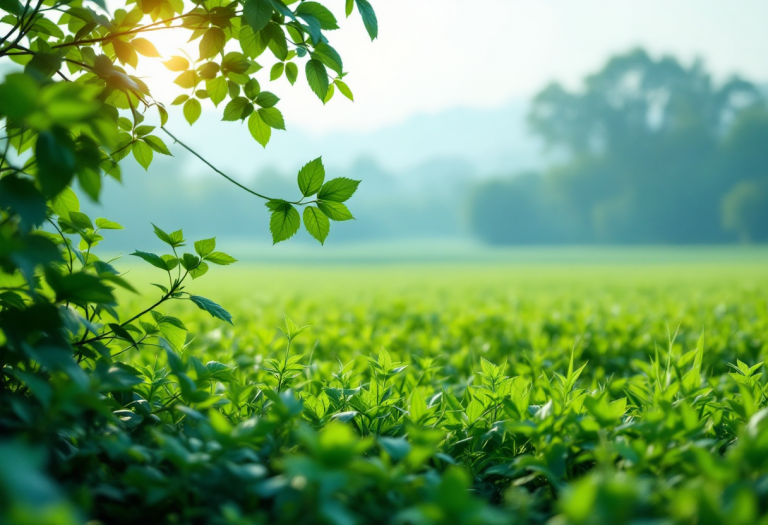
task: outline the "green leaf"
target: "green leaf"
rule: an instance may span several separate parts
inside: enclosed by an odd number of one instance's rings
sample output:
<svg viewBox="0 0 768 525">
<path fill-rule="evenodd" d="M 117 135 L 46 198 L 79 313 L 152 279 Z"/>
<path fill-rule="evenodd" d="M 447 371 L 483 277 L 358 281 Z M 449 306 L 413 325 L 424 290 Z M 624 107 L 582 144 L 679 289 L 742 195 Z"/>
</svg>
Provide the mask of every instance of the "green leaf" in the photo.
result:
<svg viewBox="0 0 768 525">
<path fill-rule="evenodd" d="M 131 146 L 132 152 L 134 157 L 141 166 L 146 170 L 147 170 L 152 161 L 153 157 L 153 150 L 149 145 L 142 141 L 135 141 Z"/>
<path fill-rule="evenodd" d="M 278 109 L 273 107 L 267 108 L 262 108 L 257 111 L 259 116 L 266 124 L 272 128 L 280 130 L 285 130 L 285 125 L 284 120 L 282 114 Z"/>
<path fill-rule="evenodd" d="M 260 31 L 268 24 L 271 19 L 273 11 L 272 4 L 267 0 L 245 0 L 243 13 L 246 21 L 252 29 L 254 33 L 258 33 Z"/>
<path fill-rule="evenodd" d="M 200 257 L 204 257 L 212 252 L 215 248 L 216 244 L 215 238 L 206 239 L 194 242 L 194 247 L 196 252 Z"/>
<path fill-rule="evenodd" d="M 73 211 L 80 211 L 79 201 L 76 194 L 71 188 L 64 188 L 51 202 L 51 206 L 56 214 L 60 217 L 66 220 L 69 220 L 69 213 Z"/>
<path fill-rule="evenodd" d="M 199 101 L 195 98 L 191 98 L 184 103 L 183 111 L 184 115 L 189 124 L 191 125 L 200 117 L 202 109 Z"/>
<path fill-rule="evenodd" d="M 89 217 L 84 213 L 72 211 L 69 215 L 69 221 L 76 227 L 82 230 L 90 229 L 93 230 L 94 228 L 92 223 Z"/>
<path fill-rule="evenodd" d="M 179 263 L 179 259 L 173 255 L 169 254 L 164 255 L 160 257 L 164 262 L 166 266 L 166 270 L 170 271 L 177 267 Z"/>
<path fill-rule="evenodd" d="M 218 304 L 206 298 L 200 296 L 190 295 L 189 299 L 201 309 L 206 311 L 214 317 L 225 321 L 232 324 L 232 316 Z"/>
<path fill-rule="evenodd" d="M 312 206 L 307 206 L 303 213 L 305 227 L 310 234 L 320 242 L 323 244 L 329 233 L 330 229 L 330 222 L 327 216 L 316 207 Z"/>
<path fill-rule="evenodd" d="M 228 52 L 222 61 L 221 68 L 230 72 L 241 74 L 247 73 L 251 66 L 251 62 L 248 61 L 244 54 L 237 52 Z"/>
<path fill-rule="evenodd" d="M 320 100 L 324 101 L 327 94 L 329 82 L 326 67 L 320 60 L 312 59 L 306 63 L 305 70 L 310 87 Z"/>
<path fill-rule="evenodd" d="M 322 157 L 319 157 L 311 161 L 301 168 L 298 174 L 298 186 L 304 197 L 307 197 L 318 192 L 322 187 L 325 175 L 325 170 L 322 161 Z"/>
<path fill-rule="evenodd" d="M 82 272 L 78 272 L 65 275 L 61 275 L 50 269 L 48 269 L 45 274 L 48 283 L 56 294 L 56 302 L 72 302 L 77 304 L 94 303 L 113 303 L 114 299 L 111 288 L 103 284 L 99 278 L 93 275 Z"/>
<path fill-rule="evenodd" d="M 226 78 L 222 76 L 220 76 L 206 81 L 206 89 L 212 102 L 216 106 L 224 100 L 228 93 L 228 86 Z"/>
<path fill-rule="evenodd" d="M 353 94 L 347 85 L 347 84 L 337 78 L 334 83 L 338 88 L 341 93 L 347 98 L 352 101 L 354 101 Z"/>
<path fill-rule="evenodd" d="M 15 174 L 3 177 L 0 181 L 0 206 L 10 208 L 16 212 L 23 222 L 27 229 L 40 224 L 46 219 L 46 200 L 42 193 L 36 188 L 32 180 L 27 178 L 22 178 Z"/>
<path fill-rule="evenodd" d="M 190 89 L 194 87 L 199 83 L 200 79 L 195 71 L 189 70 L 191 71 L 185 71 L 178 76 L 173 82 L 185 89 Z"/>
<path fill-rule="evenodd" d="M 283 61 L 287 59 L 288 52 L 285 34 L 281 26 L 271 22 L 260 32 L 263 33 L 262 38 L 268 38 L 267 45 L 277 59 Z"/>
<path fill-rule="evenodd" d="M 298 75 L 298 67 L 294 62 L 290 62 L 285 65 L 285 74 L 287 78 L 291 85 L 294 85 L 297 79 Z"/>
<path fill-rule="evenodd" d="M 182 266 L 185 270 L 189 271 L 191 270 L 200 264 L 200 258 L 192 254 L 184 253 L 182 258 L 180 260 Z"/>
<path fill-rule="evenodd" d="M 204 275 L 208 271 L 209 267 L 205 262 L 201 262 L 198 264 L 189 271 L 189 273 L 193 280 L 198 278 Z"/>
<path fill-rule="evenodd" d="M 43 193 L 49 197 L 53 197 L 69 185 L 75 173 L 76 166 L 75 147 L 74 143 L 66 131 L 60 128 L 54 128 L 53 130 L 40 132 L 37 137 L 35 149 L 37 164 L 37 176 Z"/>
<path fill-rule="evenodd" d="M 327 201 L 343 202 L 349 199 L 356 191 L 361 181 L 358 181 L 342 177 L 330 180 L 324 184 L 318 193 L 318 198 Z"/>
<path fill-rule="evenodd" d="M 426 402 L 420 392 L 418 388 L 414 388 L 411 395 L 411 400 L 409 409 L 409 413 L 411 420 L 415 423 L 420 421 L 427 412 L 427 407 Z"/>
<path fill-rule="evenodd" d="M 180 72 L 188 70 L 190 66 L 189 62 L 186 58 L 178 56 L 172 56 L 171 58 L 163 63 L 169 70 L 176 72 Z"/>
<path fill-rule="evenodd" d="M 140 125 L 135 128 L 135 133 L 138 137 L 142 137 L 152 132 L 155 128 L 155 126 L 144 125 Z"/>
<path fill-rule="evenodd" d="M 7 116 L 12 120 L 22 119 L 34 111 L 37 107 L 39 90 L 38 83 L 29 75 L 22 73 L 14 73 L 6 76 L 4 81 L 0 86 L 0 114 Z"/>
<path fill-rule="evenodd" d="M 211 58 L 223 51 L 226 41 L 226 36 L 223 30 L 217 27 L 210 27 L 204 34 L 199 44 L 199 52 L 201 60 Z"/>
<path fill-rule="evenodd" d="M 296 9 L 295 13 L 297 17 L 311 16 L 318 20 L 322 29 L 327 30 L 333 30 L 338 29 L 337 21 L 332 13 L 324 6 L 319 3 L 311 1 L 303 1 Z"/>
<path fill-rule="evenodd" d="M 183 246 L 184 241 L 183 236 L 182 230 L 178 230 L 169 234 L 164 231 L 157 226 L 152 223 L 154 230 L 155 235 L 162 241 L 171 246 L 175 248 L 176 247 Z"/>
<path fill-rule="evenodd" d="M 143 259 L 147 262 L 156 267 L 167 271 L 168 269 L 165 261 L 159 256 L 153 253 L 145 252 L 137 250 L 130 255 L 139 257 Z"/>
<path fill-rule="evenodd" d="M 284 70 L 285 64 L 282 62 L 276 62 L 272 67 L 270 71 L 270 80 L 273 81 L 279 79 L 282 75 Z"/>
<path fill-rule="evenodd" d="M 340 76 L 343 72 L 343 65 L 341 57 L 335 49 L 329 45 L 321 41 L 318 45 L 314 46 L 314 50 L 311 57 L 321 60 L 326 66 L 334 71 Z"/>
<path fill-rule="evenodd" d="M 111 42 L 112 43 L 115 54 L 121 63 L 130 65 L 134 68 L 136 68 L 138 64 L 138 56 L 136 51 L 130 44 L 114 38 Z"/>
<path fill-rule="evenodd" d="M 260 94 L 261 90 L 260 86 L 257 80 L 252 77 L 243 87 L 243 91 L 247 98 L 251 100 L 255 100 L 258 96 Z"/>
<path fill-rule="evenodd" d="M 350 16 L 353 10 L 354 6 L 354 0 L 346 0 L 345 7 L 345 13 L 346 17 Z"/>
<path fill-rule="evenodd" d="M 335 221 L 341 221 L 352 220 L 354 218 L 345 205 L 339 202 L 331 201 L 318 201 L 318 207 L 326 216 Z"/>
<path fill-rule="evenodd" d="M 246 106 L 252 106 L 250 101 L 243 97 L 237 97 L 232 100 L 225 106 L 223 118 L 224 121 L 234 121 L 239 120 L 245 117 Z"/>
<path fill-rule="evenodd" d="M 158 51 L 154 45 L 148 40 L 144 38 L 134 38 L 130 43 L 134 48 L 137 52 L 147 57 L 162 57 Z"/>
<path fill-rule="evenodd" d="M 254 33 L 252 29 L 249 25 L 245 25 L 240 28 L 239 37 L 240 45 L 243 52 L 248 58 L 256 58 L 262 54 L 267 47 L 267 41 L 261 32 Z"/>
<path fill-rule="evenodd" d="M 367 0 L 355 0 L 360 14 L 363 20 L 366 29 L 371 39 L 374 40 L 378 35 L 378 27 L 377 18 L 372 6 Z"/>
<path fill-rule="evenodd" d="M 256 104 L 264 108 L 271 108 L 275 106 L 280 100 L 277 96 L 272 93 L 267 91 L 264 91 L 259 93 L 255 100 Z"/>
<path fill-rule="evenodd" d="M 269 206 L 272 211 L 270 222 L 270 229 L 272 236 L 273 244 L 286 240 L 294 235 L 298 230 L 300 226 L 300 217 L 296 209 L 288 203 L 283 201 L 277 205 Z"/>
<path fill-rule="evenodd" d="M 255 112 L 250 115 L 248 123 L 248 127 L 251 134 L 258 143 L 265 147 L 269 141 L 271 136 L 271 127 L 263 121 L 257 112 Z"/>
<path fill-rule="evenodd" d="M 108 220 L 104 218 L 97 218 L 95 222 L 97 227 L 100 229 L 117 230 L 125 229 L 121 225 L 115 222 Z"/>
<path fill-rule="evenodd" d="M 205 260 L 208 262 L 219 265 L 228 265 L 237 262 L 237 260 L 229 255 L 223 252 L 212 252 L 205 257 Z"/>
<path fill-rule="evenodd" d="M 151 135 L 147 135 L 142 140 L 148 144 L 153 150 L 157 152 L 168 156 L 172 156 L 172 155 L 163 141 L 159 137 Z"/>
</svg>

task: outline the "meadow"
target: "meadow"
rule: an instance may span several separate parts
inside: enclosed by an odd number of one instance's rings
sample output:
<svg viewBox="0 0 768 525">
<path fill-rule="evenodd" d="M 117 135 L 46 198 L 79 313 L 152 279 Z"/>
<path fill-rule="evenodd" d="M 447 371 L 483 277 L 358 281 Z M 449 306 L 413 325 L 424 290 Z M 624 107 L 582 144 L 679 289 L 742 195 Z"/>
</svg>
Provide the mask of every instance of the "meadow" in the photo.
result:
<svg viewBox="0 0 768 525">
<path fill-rule="evenodd" d="M 174 321 L 156 316 L 140 329 L 165 340 L 137 349 L 126 342 L 125 369 L 137 378 L 130 390 L 112 394 L 115 413 L 121 421 L 108 438 L 90 440 L 109 466 L 90 470 L 85 480 L 69 472 L 73 484 L 102 487 L 89 495 L 81 494 L 81 505 L 106 523 L 129 522 L 150 515 L 171 523 L 362 523 L 739 524 L 768 523 L 768 414 L 763 362 L 768 351 L 768 268 L 761 256 L 713 255 L 703 264 L 664 255 L 638 265 L 627 251 L 608 265 L 585 259 L 579 264 L 548 263 L 358 264 L 243 263 L 214 271 L 188 288 L 223 305 L 234 317 L 230 326 L 185 302 L 166 311 Z M 128 311 L 152 301 L 157 294 L 142 288 L 143 297 L 125 297 Z M 133 267 L 126 275 L 136 284 L 163 271 Z"/>
</svg>

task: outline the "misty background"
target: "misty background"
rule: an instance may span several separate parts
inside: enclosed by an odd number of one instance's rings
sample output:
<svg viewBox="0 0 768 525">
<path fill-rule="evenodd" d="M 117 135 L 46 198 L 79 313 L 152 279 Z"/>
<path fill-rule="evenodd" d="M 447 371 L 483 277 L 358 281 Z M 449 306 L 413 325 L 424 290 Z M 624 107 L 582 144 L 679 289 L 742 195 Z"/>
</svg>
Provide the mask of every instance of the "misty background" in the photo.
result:
<svg viewBox="0 0 768 525">
<path fill-rule="evenodd" d="M 410 2 L 394 0 L 379 5 L 381 37 L 371 45 L 354 29 L 333 43 L 343 56 L 356 103 L 337 96 L 323 107 L 300 81 L 294 88 L 283 79 L 262 85 L 282 98 L 288 131 L 276 132 L 265 150 L 254 141 L 243 124 L 220 122 L 223 107 L 207 109 L 191 129 L 177 113 L 172 132 L 218 168 L 245 185 L 271 197 L 297 197 L 296 173 L 303 164 L 322 155 L 328 178 L 343 176 L 363 181 L 349 206 L 357 220 L 334 224 L 325 246 L 397 246 L 428 251 L 430 246 L 459 252 L 469 246 L 594 245 L 694 245 L 760 243 L 768 240 L 768 65 L 766 61 L 768 2 L 680 1 L 491 2 L 495 17 L 473 17 L 468 2 L 457 0 Z M 108 246 L 120 252 L 142 247 L 153 222 L 167 230 L 183 228 L 190 238 L 211 237 L 252 250 L 269 244 L 268 213 L 263 202 L 232 185 L 158 131 L 176 158 L 158 156 L 147 173 L 130 157 L 123 162 L 122 185 L 108 179 L 103 199 L 111 218 L 127 228 L 108 236 Z M 423 17 L 431 22 L 418 30 L 411 19 Z M 315 243 L 303 230 L 293 242 Z M 99 216 L 99 206 L 83 202 L 87 212 Z M 274 250 L 292 251 L 291 242 Z"/>
</svg>

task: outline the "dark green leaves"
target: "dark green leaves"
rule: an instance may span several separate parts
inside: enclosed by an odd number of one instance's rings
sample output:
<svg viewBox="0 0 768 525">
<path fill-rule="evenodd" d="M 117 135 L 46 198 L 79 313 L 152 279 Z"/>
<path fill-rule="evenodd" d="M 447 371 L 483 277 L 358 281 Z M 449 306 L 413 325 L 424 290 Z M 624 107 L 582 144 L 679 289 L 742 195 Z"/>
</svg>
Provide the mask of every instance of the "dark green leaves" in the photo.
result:
<svg viewBox="0 0 768 525">
<path fill-rule="evenodd" d="M 263 29 L 270 21 L 273 11 L 273 6 L 269 0 L 245 0 L 244 5 L 243 13 L 247 22 L 255 34 Z"/>
<path fill-rule="evenodd" d="M 268 201 L 267 206 L 272 212 L 270 223 L 270 229 L 272 236 L 273 244 L 286 240 L 293 236 L 298 231 L 300 224 L 300 217 L 296 209 L 290 204 L 284 201 L 274 201 Z"/>
<path fill-rule="evenodd" d="M 57 302 L 72 302 L 77 304 L 96 303 L 110 303 L 114 301 L 111 288 L 103 284 L 98 277 L 82 272 L 78 272 L 66 275 L 62 275 L 53 270 L 49 269 L 46 273 L 46 280 L 56 294 L 56 298 Z"/>
<path fill-rule="evenodd" d="M 314 52 L 312 53 L 312 57 L 320 60 L 325 65 L 339 75 L 343 74 L 343 66 L 341 57 L 335 49 L 329 45 L 323 42 L 321 42 L 314 47 Z"/>
<path fill-rule="evenodd" d="M 31 179 L 19 177 L 16 173 L 0 179 L 0 207 L 9 208 L 13 210 L 18 214 L 26 228 L 28 229 L 43 222 L 46 216 L 46 199 L 37 189 Z"/>
<path fill-rule="evenodd" d="M 327 216 L 317 208 L 313 206 L 307 206 L 303 213 L 305 229 L 316 239 L 323 244 L 330 230 L 330 222 Z"/>
<path fill-rule="evenodd" d="M 295 13 L 297 17 L 304 18 L 309 24 L 308 18 L 313 18 L 319 23 L 319 27 L 324 30 L 331 30 L 338 29 L 337 21 L 331 12 L 325 7 L 319 3 L 310 1 L 304 1 L 296 9 Z"/>
<path fill-rule="evenodd" d="M 25 117 L 35 110 L 38 103 L 37 99 L 39 91 L 37 82 L 29 75 L 19 73 L 15 73 L 7 76 L 2 84 L 0 84 L 0 115 L 4 115 L 12 119 L 20 119 Z"/>
<path fill-rule="evenodd" d="M 342 177 L 330 180 L 324 184 L 318 193 L 318 198 L 327 201 L 343 202 L 349 199 L 355 192 L 361 181 L 358 181 Z"/>
<path fill-rule="evenodd" d="M 304 197 L 307 197 L 316 193 L 321 189 L 325 175 L 325 170 L 320 157 L 308 163 L 303 167 L 301 169 L 298 174 L 298 186 Z"/>
<path fill-rule="evenodd" d="M 283 117 L 280 111 L 276 108 L 272 107 L 262 108 L 258 110 L 258 115 L 262 120 L 265 123 L 270 127 L 276 129 L 283 130 L 285 129 L 285 125 Z"/>
<path fill-rule="evenodd" d="M 253 106 L 249 100 L 243 97 L 238 97 L 233 99 L 225 106 L 223 118 L 224 121 L 233 121 L 240 120 L 248 116 L 253 110 Z"/>
<path fill-rule="evenodd" d="M 378 37 L 378 25 L 375 13 L 370 3 L 366 0 L 355 0 L 359 11 L 363 20 L 366 29 L 371 39 L 371 41 Z"/>
<path fill-rule="evenodd" d="M 206 31 L 201 40 L 199 46 L 200 59 L 206 59 L 211 58 L 223 51 L 226 41 L 226 36 L 223 30 L 217 27 L 212 27 Z"/>
<path fill-rule="evenodd" d="M 233 99 L 225 106 L 224 113 L 222 120 L 227 121 L 234 121 L 243 119 L 249 115 L 253 111 L 253 107 L 250 101 L 243 97 L 238 97 Z"/>
<path fill-rule="evenodd" d="M 50 131 L 40 132 L 37 138 L 35 152 L 37 160 L 38 172 L 37 174 L 41 188 L 46 196 L 53 197 L 69 185 L 75 173 L 76 164 L 74 143 L 65 130 L 60 128 L 55 128 Z"/>
<path fill-rule="evenodd" d="M 282 60 L 280 61 L 286 60 L 288 53 L 286 37 L 281 26 L 274 23 L 269 23 L 261 32 L 262 34 L 262 38 L 267 39 L 267 46 L 277 59 Z"/>
<path fill-rule="evenodd" d="M 190 295 L 189 298 L 199 308 L 206 311 L 214 317 L 225 321 L 232 324 L 232 315 L 216 303 L 206 298 L 200 296 Z"/>
<path fill-rule="evenodd" d="M 305 70 L 310 87 L 320 100 L 324 102 L 328 91 L 329 82 L 326 67 L 319 59 L 311 59 L 306 63 Z"/>
<path fill-rule="evenodd" d="M 130 255 L 136 256 L 141 258 L 152 265 L 163 270 L 168 271 L 168 267 L 165 261 L 159 256 L 153 253 L 145 252 L 137 250 Z"/>
<path fill-rule="evenodd" d="M 263 91 L 258 94 L 255 100 L 256 104 L 263 108 L 272 108 L 277 104 L 280 99 L 272 93 L 267 91 Z"/>
</svg>

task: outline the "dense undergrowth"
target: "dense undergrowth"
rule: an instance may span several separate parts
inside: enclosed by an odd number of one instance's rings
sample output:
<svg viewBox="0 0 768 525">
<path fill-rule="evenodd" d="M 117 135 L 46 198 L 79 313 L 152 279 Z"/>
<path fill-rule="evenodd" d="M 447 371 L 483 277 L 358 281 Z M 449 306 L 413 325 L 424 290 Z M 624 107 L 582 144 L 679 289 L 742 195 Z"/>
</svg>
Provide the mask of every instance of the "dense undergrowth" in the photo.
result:
<svg viewBox="0 0 768 525">
<path fill-rule="evenodd" d="M 761 288 L 729 287 L 712 280 L 706 293 L 694 293 L 699 287 L 633 287 L 631 277 L 622 288 L 607 292 L 595 284 L 584 294 L 568 289 L 521 293 L 508 289 L 464 291 L 453 275 L 436 287 L 412 287 L 408 294 L 330 294 L 321 286 L 278 299 L 230 282 L 234 327 L 195 309 L 173 311 L 179 318 L 147 314 L 136 328 L 148 335 L 138 350 L 131 344 L 107 372 L 86 358 L 78 365 L 91 373 L 83 383 L 53 373 L 50 389 L 26 379 L 31 390 L 6 399 L 2 422 L 50 444 L 48 450 L 6 441 L 0 471 L 4 520 L 19 523 L 133 522 L 202 523 L 572 523 L 737 524 L 768 523 L 768 416 L 763 368 L 768 311 Z M 313 325 L 303 330 L 286 317 L 282 333 L 274 328 L 275 314 L 284 307 L 296 321 Z M 95 390 L 102 402 L 83 413 L 79 404 Z M 138 310 L 155 299 L 149 296 L 128 303 Z"/>
</svg>

